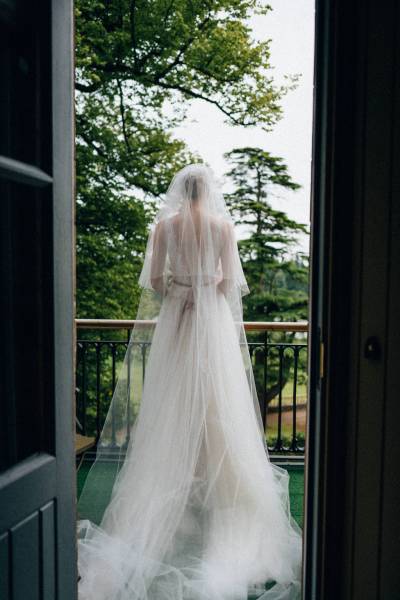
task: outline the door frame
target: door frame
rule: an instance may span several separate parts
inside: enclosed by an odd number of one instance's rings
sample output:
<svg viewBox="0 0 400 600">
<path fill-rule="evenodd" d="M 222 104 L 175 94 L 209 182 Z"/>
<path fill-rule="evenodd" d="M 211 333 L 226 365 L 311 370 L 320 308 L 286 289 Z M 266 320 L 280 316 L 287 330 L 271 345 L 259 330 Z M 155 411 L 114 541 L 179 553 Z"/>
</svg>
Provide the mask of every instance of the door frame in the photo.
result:
<svg viewBox="0 0 400 600">
<path fill-rule="evenodd" d="M 58 597 L 72 600 L 77 597 L 76 497 L 75 440 L 75 369 L 76 337 L 75 319 L 76 315 L 75 290 L 75 150 L 74 99 L 74 61 L 75 51 L 74 28 L 74 0 L 51 0 L 52 61 L 53 183 L 54 210 L 53 219 L 54 253 L 54 341 L 55 345 L 54 368 L 56 401 L 56 446 L 55 451 L 57 459 L 57 530 L 58 538 L 57 567 Z"/>
<path fill-rule="evenodd" d="M 395 264 L 399 265 L 398 250 L 399 213 L 395 203 L 398 181 L 399 76 L 400 54 L 398 1 L 390 0 L 383 5 L 376 1 L 316 0 L 312 169 L 311 184 L 311 233 L 309 343 L 309 404 L 308 409 L 305 484 L 305 520 L 303 566 L 303 599 L 309 600 L 351 599 L 365 597 L 386 597 L 398 589 L 398 569 L 386 560 L 399 547 L 398 526 L 395 510 L 399 503 L 399 492 L 390 476 L 399 457 L 396 427 L 398 411 L 398 377 L 394 369 L 399 352 L 398 327 L 394 318 L 399 277 L 395 278 Z M 379 358 L 366 355 L 366 341 L 372 334 L 380 340 L 382 352 Z"/>
</svg>

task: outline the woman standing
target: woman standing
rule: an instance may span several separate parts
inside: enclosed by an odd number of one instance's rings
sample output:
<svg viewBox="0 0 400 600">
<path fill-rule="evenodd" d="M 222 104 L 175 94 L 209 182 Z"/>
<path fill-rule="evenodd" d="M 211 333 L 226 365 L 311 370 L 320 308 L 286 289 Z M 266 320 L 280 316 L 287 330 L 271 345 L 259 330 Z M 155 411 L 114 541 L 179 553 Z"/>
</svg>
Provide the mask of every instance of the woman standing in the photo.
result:
<svg viewBox="0 0 400 600">
<path fill-rule="evenodd" d="M 139 281 L 143 289 L 138 315 L 139 324 L 134 327 L 99 443 L 96 457 L 79 500 L 78 542 L 79 600 L 247 600 L 249 595 L 264 600 L 292 599 L 301 597 L 301 531 L 289 512 L 288 473 L 269 460 L 243 323 L 242 296 L 249 292 L 240 261 L 232 220 L 211 169 L 202 164 L 189 165 L 175 175 L 149 236 L 143 269 Z M 90 518 L 90 510 L 100 501 L 105 509 L 98 523 Z M 138 376 L 139 361 L 149 347 L 143 384 Z M 111 495 L 102 494 L 104 478 L 110 483 Z M 126 431 L 127 439 L 116 439 Z"/>
</svg>

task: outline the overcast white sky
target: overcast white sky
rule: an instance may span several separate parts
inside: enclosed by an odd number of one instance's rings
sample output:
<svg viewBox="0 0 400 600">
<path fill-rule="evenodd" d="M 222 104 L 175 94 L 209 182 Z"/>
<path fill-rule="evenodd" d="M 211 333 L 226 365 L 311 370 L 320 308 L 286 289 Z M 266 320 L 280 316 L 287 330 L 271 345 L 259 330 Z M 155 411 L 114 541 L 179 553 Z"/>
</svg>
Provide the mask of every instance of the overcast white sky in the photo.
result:
<svg viewBox="0 0 400 600">
<path fill-rule="evenodd" d="M 255 16 L 250 20 L 255 38 L 262 40 L 270 38 L 272 73 L 277 84 L 285 83 L 281 77 L 285 74 L 301 73 L 297 88 L 284 96 L 281 103 L 284 115 L 271 132 L 267 133 L 258 128 L 244 128 L 232 127 L 223 123 L 223 115 L 215 108 L 201 101 L 194 102 L 189 112 L 187 121 L 176 130 L 177 137 L 185 140 L 190 148 L 198 152 L 221 178 L 226 171 L 227 165 L 223 158 L 223 153 L 239 146 L 260 146 L 274 155 L 283 157 L 293 180 L 303 186 L 297 191 L 275 190 L 283 198 L 276 198 L 271 201 L 274 207 L 284 211 L 298 222 L 309 224 L 311 156 L 314 41 L 314 0 L 269 0 L 273 10 L 264 16 Z M 302 236 L 299 240 L 299 249 L 308 252 L 309 246 L 309 236 Z"/>
</svg>

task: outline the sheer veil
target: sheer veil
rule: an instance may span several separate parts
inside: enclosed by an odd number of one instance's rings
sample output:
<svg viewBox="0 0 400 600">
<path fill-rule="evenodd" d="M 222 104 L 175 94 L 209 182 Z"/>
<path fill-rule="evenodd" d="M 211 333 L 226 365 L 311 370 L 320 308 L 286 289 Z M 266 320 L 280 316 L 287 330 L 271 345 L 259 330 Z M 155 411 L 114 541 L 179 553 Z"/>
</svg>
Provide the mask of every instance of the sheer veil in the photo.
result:
<svg viewBox="0 0 400 600">
<path fill-rule="evenodd" d="M 261 482 L 267 477 L 276 492 L 274 501 L 262 500 L 277 524 L 278 547 L 286 564 L 280 567 L 289 581 L 298 580 L 299 538 L 301 531 L 290 515 L 287 471 L 270 462 L 243 321 L 242 297 L 249 292 L 239 256 L 232 218 L 226 206 L 219 184 L 210 168 L 200 163 L 186 166 L 175 175 L 150 230 L 143 267 L 139 280 L 142 291 L 136 318 L 97 446 L 96 456 L 87 476 L 78 503 L 78 569 L 83 578 L 81 598 L 113 598 L 146 600 L 154 598 L 178 600 L 190 597 L 176 591 L 197 582 L 205 600 L 224 597 L 203 591 L 204 570 L 195 549 L 201 535 L 196 514 L 202 514 L 202 507 L 235 505 L 242 506 L 241 490 L 262 494 Z M 219 526 L 226 528 L 238 514 L 226 510 Z M 275 594 L 263 595 L 266 599 L 293 598 L 279 587 Z M 261 460 L 253 460 L 253 446 Z M 125 581 L 126 595 L 118 588 Z M 255 568 L 252 579 L 262 576 Z M 257 520 L 257 509 L 254 514 L 254 527 L 258 527 Z M 183 561 L 183 557 L 193 556 L 192 562 Z M 233 340 L 241 349 L 236 355 Z M 249 572 L 253 569 L 249 555 Z M 239 377 L 245 371 L 245 382 Z M 236 591 L 243 584 L 236 582 Z M 190 538 L 190 553 L 186 544 Z"/>
</svg>

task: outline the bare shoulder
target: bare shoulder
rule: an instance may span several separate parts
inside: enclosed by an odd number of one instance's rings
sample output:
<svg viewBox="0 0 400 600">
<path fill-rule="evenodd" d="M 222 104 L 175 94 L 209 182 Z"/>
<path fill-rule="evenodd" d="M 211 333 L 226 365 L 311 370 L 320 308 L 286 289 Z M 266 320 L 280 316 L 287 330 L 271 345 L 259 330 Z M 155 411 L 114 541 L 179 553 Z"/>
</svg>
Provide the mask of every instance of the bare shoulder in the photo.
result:
<svg viewBox="0 0 400 600">
<path fill-rule="evenodd" d="M 156 224 L 154 232 L 155 238 L 161 242 L 164 242 L 166 238 L 167 233 L 167 229 L 168 223 L 167 224 L 168 219 L 165 219 L 160 221 Z"/>
<path fill-rule="evenodd" d="M 209 216 L 211 225 L 220 231 L 226 233 L 224 232 L 229 233 L 229 232 L 232 228 L 232 223 L 223 218 L 219 216 L 211 215 L 210 218 Z"/>
<path fill-rule="evenodd" d="M 234 227 L 232 222 L 224 219 L 221 219 L 222 223 L 221 225 L 224 237 L 227 239 L 228 238 L 234 238 L 235 236 Z"/>
<path fill-rule="evenodd" d="M 177 229 L 181 226 L 183 219 L 182 215 L 179 213 L 172 216 L 167 219 L 168 223 L 169 226 L 176 230 Z"/>
<path fill-rule="evenodd" d="M 173 215 L 175 216 L 170 216 L 161 220 L 157 223 L 156 228 L 160 231 L 165 231 L 167 230 L 176 223 L 180 222 L 179 221 L 180 216 L 178 215 Z"/>
</svg>

